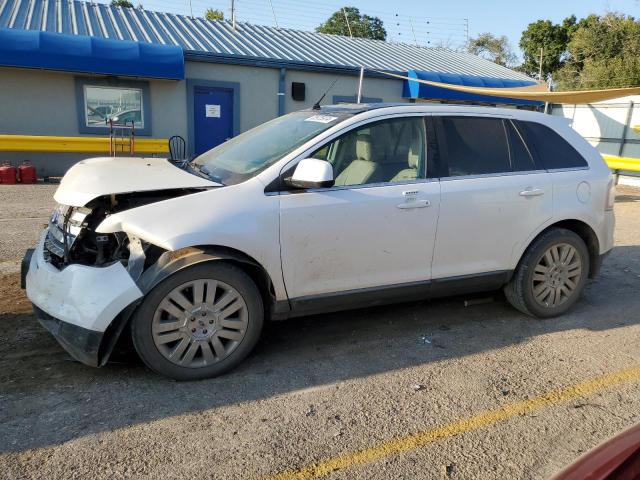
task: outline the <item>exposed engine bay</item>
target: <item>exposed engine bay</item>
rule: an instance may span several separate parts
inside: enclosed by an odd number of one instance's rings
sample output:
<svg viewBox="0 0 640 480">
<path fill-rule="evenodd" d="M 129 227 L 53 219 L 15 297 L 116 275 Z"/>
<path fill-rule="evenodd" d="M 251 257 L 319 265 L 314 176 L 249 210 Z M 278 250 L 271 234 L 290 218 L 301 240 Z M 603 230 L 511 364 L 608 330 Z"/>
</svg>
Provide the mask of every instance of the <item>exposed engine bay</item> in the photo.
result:
<svg viewBox="0 0 640 480">
<path fill-rule="evenodd" d="M 59 270 L 70 264 L 80 264 L 89 266 L 104 267 L 120 261 L 127 269 L 133 278 L 137 279 L 145 268 L 155 262 L 162 253 L 162 249 L 123 232 L 105 234 L 96 232 L 96 228 L 110 215 L 141 206 L 202 191 L 199 187 L 157 191 L 128 193 L 107 195 L 96 198 L 83 207 L 73 207 L 59 204 L 51 216 L 47 235 L 45 241 L 45 259 Z"/>
</svg>

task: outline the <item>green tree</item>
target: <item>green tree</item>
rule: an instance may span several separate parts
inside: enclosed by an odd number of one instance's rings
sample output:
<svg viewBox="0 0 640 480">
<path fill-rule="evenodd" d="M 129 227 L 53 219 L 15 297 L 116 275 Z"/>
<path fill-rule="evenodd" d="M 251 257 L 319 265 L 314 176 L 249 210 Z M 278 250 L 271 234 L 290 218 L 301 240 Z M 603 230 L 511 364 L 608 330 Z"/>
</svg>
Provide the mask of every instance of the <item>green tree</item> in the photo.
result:
<svg viewBox="0 0 640 480">
<path fill-rule="evenodd" d="M 216 21 L 224 20 L 224 14 L 221 10 L 210 8 L 209 8 L 205 11 L 204 16 L 205 20 Z"/>
<path fill-rule="evenodd" d="M 128 8 L 133 8 L 133 4 L 128 0 L 111 0 L 111 6 L 117 7 Z"/>
<path fill-rule="evenodd" d="M 387 33 L 384 27 L 381 19 L 360 13 L 359 9 L 354 7 L 344 7 L 331 15 L 329 19 L 316 28 L 317 32 L 322 33 L 349 36 L 379 40 L 386 40 Z"/>
<path fill-rule="evenodd" d="M 616 13 L 609 13 L 602 16 L 592 15 L 581 21 L 571 36 L 567 50 L 567 57 L 562 68 L 557 71 L 554 77 L 560 89 L 581 89 L 608 88 L 640 85 L 640 22 L 627 15 Z"/>
<path fill-rule="evenodd" d="M 490 33 L 481 33 L 476 37 L 469 40 L 467 47 L 468 52 L 486 59 L 503 66 L 511 67 L 516 63 L 516 56 L 511 47 L 506 36 L 495 36 Z"/>
<path fill-rule="evenodd" d="M 523 52 L 524 61 L 520 69 L 529 75 L 537 77 L 540 67 L 540 53 L 543 48 L 542 74 L 543 78 L 561 68 L 565 61 L 569 40 L 578 27 L 575 15 L 567 18 L 560 24 L 555 24 L 548 20 L 539 20 L 528 25 L 527 29 L 523 32 L 519 45 Z"/>
</svg>

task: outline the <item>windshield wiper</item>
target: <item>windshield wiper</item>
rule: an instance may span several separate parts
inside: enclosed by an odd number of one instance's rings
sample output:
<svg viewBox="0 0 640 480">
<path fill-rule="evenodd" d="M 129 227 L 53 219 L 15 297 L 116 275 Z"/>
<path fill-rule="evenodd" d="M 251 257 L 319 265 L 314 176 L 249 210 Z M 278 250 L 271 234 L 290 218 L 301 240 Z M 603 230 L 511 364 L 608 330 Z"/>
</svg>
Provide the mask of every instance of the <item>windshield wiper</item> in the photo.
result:
<svg viewBox="0 0 640 480">
<path fill-rule="evenodd" d="M 224 186 L 224 184 L 221 179 L 221 178 L 211 173 L 206 165 L 190 164 L 190 165 L 198 174 Z"/>
</svg>

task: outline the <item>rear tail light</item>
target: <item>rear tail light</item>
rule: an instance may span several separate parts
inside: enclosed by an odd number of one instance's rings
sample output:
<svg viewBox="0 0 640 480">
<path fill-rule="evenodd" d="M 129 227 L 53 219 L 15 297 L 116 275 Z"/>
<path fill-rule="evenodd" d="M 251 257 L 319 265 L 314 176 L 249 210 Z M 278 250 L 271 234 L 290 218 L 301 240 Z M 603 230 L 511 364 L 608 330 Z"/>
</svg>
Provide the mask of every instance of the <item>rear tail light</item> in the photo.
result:
<svg viewBox="0 0 640 480">
<path fill-rule="evenodd" d="M 615 183 L 613 179 L 611 179 L 607 187 L 607 194 L 606 198 L 605 211 L 609 211 L 613 210 L 615 201 L 615 197 L 616 193 Z"/>
</svg>

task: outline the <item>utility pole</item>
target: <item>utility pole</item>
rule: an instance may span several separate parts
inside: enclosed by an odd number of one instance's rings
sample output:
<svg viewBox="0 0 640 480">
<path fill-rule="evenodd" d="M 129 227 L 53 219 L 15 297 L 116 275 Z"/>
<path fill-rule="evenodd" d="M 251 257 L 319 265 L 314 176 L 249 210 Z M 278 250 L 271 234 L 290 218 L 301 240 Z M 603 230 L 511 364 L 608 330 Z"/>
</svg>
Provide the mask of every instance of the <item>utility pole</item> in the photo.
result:
<svg viewBox="0 0 640 480">
<path fill-rule="evenodd" d="M 232 27 L 235 32 L 236 29 L 236 25 L 235 6 L 235 0 L 231 0 L 231 13 Z"/>
<path fill-rule="evenodd" d="M 192 0 L 189 0 L 190 15 L 192 19 L 193 17 Z"/>
<path fill-rule="evenodd" d="M 543 59 L 544 47 L 541 47 L 540 52 L 539 71 L 539 81 L 542 82 L 543 64 Z"/>
<path fill-rule="evenodd" d="M 361 66 L 359 78 L 358 92 L 357 95 L 357 104 L 360 104 L 362 99 L 362 91 L 364 75 L 364 66 Z"/>
<path fill-rule="evenodd" d="M 345 8 L 343 7 L 342 9 L 345 19 L 348 29 L 350 37 L 352 38 L 353 36 L 349 21 Z"/>
</svg>

